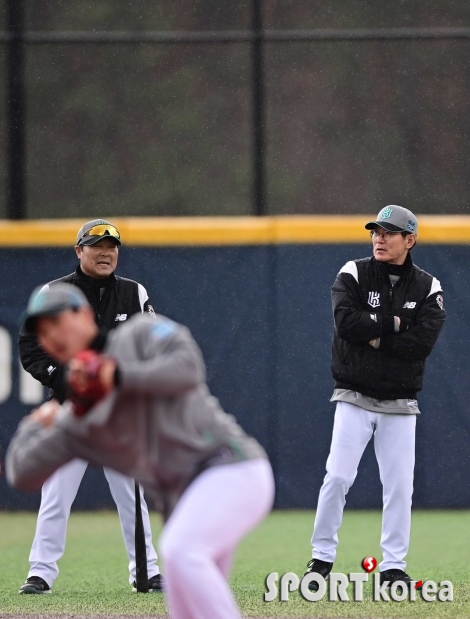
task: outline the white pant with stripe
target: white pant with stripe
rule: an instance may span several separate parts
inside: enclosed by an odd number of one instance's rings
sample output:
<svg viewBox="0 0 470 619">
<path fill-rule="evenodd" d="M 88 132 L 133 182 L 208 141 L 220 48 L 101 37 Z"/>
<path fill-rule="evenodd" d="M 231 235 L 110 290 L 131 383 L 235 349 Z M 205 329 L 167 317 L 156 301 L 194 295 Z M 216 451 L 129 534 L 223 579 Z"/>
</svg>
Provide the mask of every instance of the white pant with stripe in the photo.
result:
<svg viewBox="0 0 470 619">
<path fill-rule="evenodd" d="M 383 511 L 381 545 L 383 560 L 380 565 L 380 570 L 405 569 L 406 565 L 404 559 L 408 551 L 411 525 L 411 511 L 415 455 L 415 415 L 378 413 L 371 412 L 346 402 L 337 402 L 331 447 L 326 467 L 327 472 L 320 492 L 312 539 L 313 557 L 328 562 L 334 562 L 338 543 L 338 532 L 341 526 L 346 494 L 355 480 L 359 463 L 369 441 L 373 437 L 383 491 Z"/>
<path fill-rule="evenodd" d="M 163 530 L 160 545 L 165 567 L 165 590 L 172 619 L 242 619 L 227 582 L 235 549 L 240 540 L 265 517 L 271 508 L 274 496 L 274 482 L 271 467 L 266 459 L 257 459 L 238 463 L 212 467 L 199 475 L 184 492 Z"/>
<path fill-rule="evenodd" d="M 51 588 L 59 573 L 57 562 L 63 555 L 65 548 L 67 524 L 72 504 L 75 498 L 88 463 L 80 459 L 74 459 L 56 471 L 44 484 L 42 488 L 41 504 L 38 516 L 36 531 L 29 559 L 30 565 L 28 576 L 38 576 L 44 579 Z M 129 582 L 132 583 L 135 579 L 135 484 L 134 480 L 108 468 L 104 468 L 104 473 L 108 481 L 111 493 L 118 509 L 124 541 L 129 559 Z M 148 575 L 149 579 L 160 572 L 156 564 L 157 555 L 152 543 L 152 537 L 147 506 L 141 492 L 142 512 L 147 550 Z M 106 562 L 105 555 L 102 562 Z"/>
</svg>

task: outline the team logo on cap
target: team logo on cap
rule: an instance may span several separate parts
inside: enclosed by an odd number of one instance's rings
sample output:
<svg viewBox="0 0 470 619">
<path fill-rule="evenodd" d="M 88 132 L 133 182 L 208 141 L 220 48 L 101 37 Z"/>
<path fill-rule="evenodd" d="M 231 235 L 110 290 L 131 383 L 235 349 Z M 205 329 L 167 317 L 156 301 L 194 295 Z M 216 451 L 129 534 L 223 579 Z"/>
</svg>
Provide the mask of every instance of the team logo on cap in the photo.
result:
<svg viewBox="0 0 470 619">
<path fill-rule="evenodd" d="M 391 216 L 393 212 L 393 209 L 389 207 L 386 207 L 380 212 L 379 217 L 382 219 L 389 219 Z"/>
<path fill-rule="evenodd" d="M 416 231 L 416 222 L 415 222 L 412 220 L 408 220 L 407 225 L 407 230 L 408 230 L 413 233 Z"/>
</svg>

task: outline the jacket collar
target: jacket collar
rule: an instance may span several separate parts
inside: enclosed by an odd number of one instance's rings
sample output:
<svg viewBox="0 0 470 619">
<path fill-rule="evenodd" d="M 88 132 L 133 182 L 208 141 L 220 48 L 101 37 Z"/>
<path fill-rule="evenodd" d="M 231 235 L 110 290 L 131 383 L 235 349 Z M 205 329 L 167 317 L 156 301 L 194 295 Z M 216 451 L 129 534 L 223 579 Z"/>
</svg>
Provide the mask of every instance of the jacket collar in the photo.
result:
<svg viewBox="0 0 470 619">
<path fill-rule="evenodd" d="M 389 272 L 387 266 L 388 263 L 377 261 L 372 255 L 371 262 L 380 272 L 388 275 Z M 407 274 L 413 267 L 413 262 L 409 251 L 406 258 L 406 259 L 403 265 L 403 270 L 402 275 Z"/>
<path fill-rule="evenodd" d="M 113 285 L 117 282 L 114 272 L 106 278 L 102 279 L 96 279 L 89 276 L 84 273 L 81 269 L 80 265 L 78 265 L 75 272 L 76 280 L 80 282 L 80 284 L 85 285 L 91 286 L 94 288 L 99 288 L 108 287 Z"/>
</svg>

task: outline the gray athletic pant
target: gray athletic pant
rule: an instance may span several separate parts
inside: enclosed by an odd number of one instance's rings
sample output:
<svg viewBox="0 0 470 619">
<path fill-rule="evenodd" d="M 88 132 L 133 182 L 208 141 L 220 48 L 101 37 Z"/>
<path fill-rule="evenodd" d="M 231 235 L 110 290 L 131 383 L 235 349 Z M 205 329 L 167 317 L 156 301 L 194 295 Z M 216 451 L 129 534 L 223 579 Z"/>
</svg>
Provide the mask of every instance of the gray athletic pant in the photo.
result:
<svg viewBox="0 0 470 619">
<path fill-rule="evenodd" d="M 65 548 L 67 524 L 72 504 L 75 498 L 88 463 L 80 459 L 74 459 L 56 471 L 43 485 L 40 510 L 38 516 L 36 532 L 29 559 L 30 565 L 29 576 L 40 576 L 51 587 L 59 572 L 57 562 L 63 555 Z M 129 583 L 135 581 L 135 484 L 134 480 L 108 468 L 104 468 L 104 473 L 109 484 L 111 493 L 118 509 L 124 541 L 129 559 Z M 149 579 L 160 572 L 156 564 L 157 555 L 152 543 L 152 537 L 147 506 L 141 492 L 142 513 L 147 547 L 148 575 Z M 107 557 L 103 557 L 104 563 Z"/>
</svg>

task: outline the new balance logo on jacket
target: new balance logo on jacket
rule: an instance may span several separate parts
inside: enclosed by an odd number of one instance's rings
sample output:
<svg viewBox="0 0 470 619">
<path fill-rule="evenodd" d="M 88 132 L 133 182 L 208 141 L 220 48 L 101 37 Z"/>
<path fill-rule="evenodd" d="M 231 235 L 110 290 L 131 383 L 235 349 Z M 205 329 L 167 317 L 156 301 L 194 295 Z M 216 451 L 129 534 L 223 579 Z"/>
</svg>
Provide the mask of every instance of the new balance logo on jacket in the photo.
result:
<svg viewBox="0 0 470 619">
<path fill-rule="evenodd" d="M 115 320 L 116 321 L 123 321 L 127 320 L 127 314 L 117 314 Z"/>
</svg>

